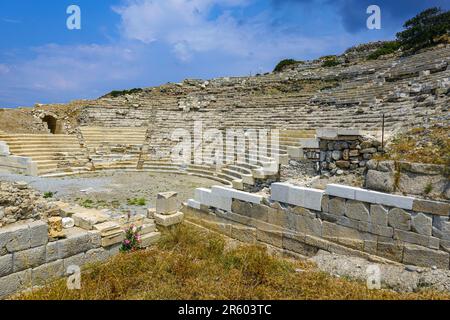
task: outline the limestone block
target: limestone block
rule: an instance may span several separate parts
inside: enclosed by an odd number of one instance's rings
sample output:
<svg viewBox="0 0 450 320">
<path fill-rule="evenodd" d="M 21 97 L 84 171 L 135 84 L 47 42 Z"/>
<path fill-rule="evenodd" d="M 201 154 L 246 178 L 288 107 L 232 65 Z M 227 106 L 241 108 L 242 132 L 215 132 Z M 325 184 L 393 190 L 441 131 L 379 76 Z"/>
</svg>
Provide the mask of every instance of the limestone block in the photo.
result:
<svg viewBox="0 0 450 320">
<path fill-rule="evenodd" d="M 258 204 L 262 203 L 263 197 L 263 196 L 258 195 L 245 192 L 237 190 L 230 188 L 219 186 L 213 186 L 211 189 L 212 193 L 225 198 L 231 198 L 239 200 L 256 204 Z"/>
<path fill-rule="evenodd" d="M 99 231 L 102 237 L 113 235 L 119 233 L 120 233 L 121 229 L 119 224 L 113 221 L 108 221 L 106 222 L 94 225 L 94 230 Z"/>
<path fill-rule="evenodd" d="M 331 223 L 324 221 L 322 224 L 322 234 L 323 238 L 328 239 L 334 239 L 338 238 L 349 239 L 362 239 L 362 237 L 361 233 L 357 230 L 343 226 L 332 223 Z"/>
<path fill-rule="evenodd" d="M 329 200 L 330 200 L 329 196 L 324 194 L 322 197 L 321 208 L 322 209 L 318 211 L 326 212 L 329 212 Z"/>
<path fill-rule="evenodd" d="M 419 212 L 428 213 L 436 215 L 449 216 L 450 214 L 450 204 L 442 202 L 432 201 L 428 200 L 414 199 L 413 204 L 413 210 Z"/>
<path fill-rule="evenodd" d="M 346 208 L 345 199 L 337 197 L 329 200 L 328 205 L 328 210 L 330 214 L 333 214 L 339 216 L 343 216 L 345 213 Z"/>
<path fill-rule="evenodd" d="M 179 193 L 175 192 L 170 191 L 170 192 L 159 193 L 157 196 L 156 205 L 156 213 L 161 214 L 169 214 L 177 212 L 179 208 L 178 197 L 177 199 L 178 194 Z"/>
<path fill-rule="evenodd" d="M 272 224 L 277 226 L 284 227 L 287 225 L 287 211 L 282 209 L 278 209 L 270 208 L 268 215 L 268 220 L 266 221 L 270 224 Z"/>
<path fill-rule="evenodd" d="M 272 201 L 277 201 L 283 203 L 288 203 L 289 191 L 291 185 L 287 183 L 272 183 L 270 188 L 271 190 L 271 197 L 270 197 Z"/>
<path fill-rule="evenodd" d="M 394 261 L 401 262 L 403 258 L 403 253 L 404 245 L 400 242 L 392 240 L 394 239 L 388 238 L 380 238 L 377 244 L 377 256 L 381 256 Z"/>
<path fill-rule="evenodd" d="M 141 229 L 140 234 L 143 235 L 150 233 L 155 232 L 157 231 L 156 226 L 153 222 L 149 223 L 144 223 L 141 227 Z"/>
<path fill-rule="evenodd" d="M 271 230 L 257 229 L 257 240 L 264 243 L 269 244 L 276 247 L 281 248 L 283 247 L 283 236 L 282 232 L 278 231 Z"/>
<path fill-rule="evenodd" d="M 324 194 L 324 191 L 322 190 L 308 188 L 304 188 L 304 202 L 302 206 L 303 207 L 309 209 L 320 211 L 321 210 L 322 202 L 322 198 Z"/>
<path fill-rule="evenodd" d="M 31 269 L 11 274 L 0 278 L 0 299 L 13 294 L 19 291 L 24 290 L 30 287 L 32 283 L 31 273 Z"/>
<path fill-rule="evenodd" d="M 161 233 L 159 232 L 151 232 L 153 233 L 146 234 L 141 237 L 140 249 L 141 248 L 145 248 L 150 246 L 158 242 L 161 236 Z"/>
<path fill-rule="evenodd" d="M 51 238 L 55 239 L 62 238 L 64 237 L 62 221 L 62 217 L 51 217 L 49 218 L 48 219 L 48 237 Z"/>
<path fill-rule="evenodd" d="M 27 249 L 31 247 L 31 234 L 30 229 L 28 224 L 22 223 L 13 224 L 0 228 L 0 254 L 4 254 L 7 252 L 15 252 Z"/>
<path fill-rule="evenodd" d="M 148 208 L 147 213 L 147 218 L 152 219 L 154 218 L 154 213 L 156 212 L 156 208 Z M 195 201 L 194 199 L 193 201 Z"/>
<path fill-rule="evenodd" d="M 326 187 L 325 194 L 330 195 L 328 196 L 333 196 L 342 198 L 355 200 L 356 189 L 357 190 L 361 189 L 349 186 L 334 184 L 328 184 Z"/>
<path fill-rule="evenodd" d="M 351 200 L 347 200 L 346 202 L 345 211 L 345 215 L 350 218 L 356 220 L 368 222 L 370 221 L 370 217 L 369 208 L 365 203 L 359 201 Z"/>
<path fill-rule="evenodd" d="M 92 230 L 94 225 L 107 221 L 109 219 L 109 215 L 100 211 L 96 210 L 83 210 L 83 212 L 79 212 L 72 215 L 72 219 L 73 218 L 75 222 L 75 226 L 79 227 L 86 230 Z"/>
<path fill-rule="evenodd" d="M 407 244 L 404 248 L 404 252 L 403 263 L 426 267 L 431 267 L 435 266 L 442 269 L 449 269 L 449 253 L 441 251 L 429 249 L 421 246 Z"/>
<path fill-rule="evenodd" d="M 34 221 L 29 224 L 30 232 L 30 245 L 31 247 L 35 247 L 44 245 L 48 243 L 48 224 L 43 221 Z"/>
<path fill-rule="evenodd" d="M 389 211 L 388 216 L 388 222 L 389 226 L 402 230 L 411 230 L 411 215 L 407 212 L 405 210 L 398 208 L 394 208 Z"/>
<path fill-rule="evenodd" d="M 370 213 L 371 223 L 374 224 L 382 226 L 387 226 L 388 224 L 388 209 L 384 207 L 381 205 L 372 204 L 370 207 Z"/>
<path fill-rule="evenodd" d="M 193 199 L 189 199 L 187 203 L 187 207 L 188 206 L 195 209 L 200 210 L 201 210 L 201 203 Z"/>
<path fill-rule="evenodd" d="M 422 213 L 418 213 L 418 214 L 412 216 L 412 230 L 420 234 L 430 236 L 432 235 L 432 218 Z"/>
<path fill-rule="evenodd" d="M 394 229 L 391 227 L 384 226 L 376 224 L 372 224 L 367 222 L 360 221 L 358 226 L 358 230 L 365 232 L 371 233 L 377 235 L 390 238 L 393 237 Z"/>
<path fill-rule="evenodd" d="M 167 215 L 155 214 L 155 224 L 163 227 L 169 227 L 178 224 L 182 222 L 184 218 L 184 213 L 180 212 L 176 212 L 178 213 Z"/>
<path fill-rule="evenodd" d="M 101 243 L 102 247 L 108 247 L 121 243 L 125 238 L 125 231 L 122 230 L 118 232 L 101 238 Z"/>
<path fill-rule="evenodd" d="M 434 237 L 422 235 L 418 233 L 395 229 L 394 232 L 394 239 L 397 239 L 411 244 L 415 244 L 435 249 L 439 249 L 439 239 Z"/>
<path fill-rule="evenodd" d="M 49 242 L 46 246 L 46 261 L 47 263 L 50 262 L 60 259 L 59 241 L 55 241 L 53 242 Z"/>
<path fill-rule="evenodd" d="M 288 233 L 284 232 L 283 235 L 283 241 L 282 245 L 284 249 L 306 256 L 314 256 L 320 248 L 310 243 L 306 243 L 306 236 L 294 233 Z M 315 237 L 311 237 L 311 239 L 316 239 Z"/>
<path fill-rule="evenodd" d="M 257 239 L 256 230 L 255 228 L 251 228 L 247 227 L 232 225 L 231 233 L 231 237 L 238 240 L 246 243 L 255 244 Z"/>
<path fill-rule="evenodd" d="M 99 233 L 90 233 L 82 229 L 78 228 L 73 228 L 71 229 L 65 229 L 66 233 L 67 239 L 62 240 L 58 241 L 58 245 L 59 257 L 61 259 L 69 257 L 77 254 L 83 252 L 85 252 L 91 249 L 98 247 Z"/>
<path fill-rule="evenodd" d="M 355 199 L 361 201 L 375 204 L 379 204 L 387 206 L 391 206 L 403 209 L 410 210 L 412 209 L 414 198 L 405 196 L 394 195 L 380 192 L 367 190 L 359 188 L 355 191 Z"/>
<path fill-rule="evenodd" d="M 84 264 L 86 265 L 104 262 L 108 260 L 110 256 L 109 251 L 103 248 L 97 248 L 87 251 L 84 256 Z"/>
<path fill-rule="evenodd" d="M 316 218 L 312 218 L 305 216 L 300 215 L 296 215 L 294 216 L 295 222 L 295 231 L 300 232 L 304 234 L 316 236 L 320 237 L 322 234 L 322 222 L 320 219 Z"/>
<path fill-rule="evenodd" d="M 40 247 L 33 248 L 26 250 L 21 251 L 13 253 L 13 271 L 18 272 L 27 269 L 36 267 L 46 262 L 46 246 L 42 246 Z"/>
<path fill-rule="evenodd" d="M 85 253 L 83 252 L 76 255 L 68 257 L 64 259 L 63 258 L 64 269 L 66 270 L 71 266 L 76 266 L 81 267 L 84 265 L 85 261 Z"/>
<path fill-rule="evenodd" d="M 231 212 L 232 199 L 219 196 L 215 194 L 213 194 L 211 190 L 204 188 L 197 188 L 195 191 L 195 200 L 199 202 L 203 205 L 220 209 L 224 210 L 228 212 Z"/>
<path fill-rule="evenodd" d="M 2 277 L 12 273 L 13 271 L 13 255 L 11 254 L 6 254 L 8 255 L 0 256 L 0 277 Z"/>
<path fill-rule="evenodd" d="M 37 267 L 33 269 L 31 273 L 32 277 L 32 282 L 33 286 L 45 285 L 46 283 L 64 276 L 65 272 L 64 266 L 62 260 L 56 260 L 58 261 L 51 262 Z"/>
<path fill-rule="evenodd" d="M 232 205 L 232 212 L 263 221 L 268 221 L 269 209 L 269 207 L 264 205 L 258 205 L 247 202 L 245 202 L 238 200 L 233 200 Z"/>
</svg>

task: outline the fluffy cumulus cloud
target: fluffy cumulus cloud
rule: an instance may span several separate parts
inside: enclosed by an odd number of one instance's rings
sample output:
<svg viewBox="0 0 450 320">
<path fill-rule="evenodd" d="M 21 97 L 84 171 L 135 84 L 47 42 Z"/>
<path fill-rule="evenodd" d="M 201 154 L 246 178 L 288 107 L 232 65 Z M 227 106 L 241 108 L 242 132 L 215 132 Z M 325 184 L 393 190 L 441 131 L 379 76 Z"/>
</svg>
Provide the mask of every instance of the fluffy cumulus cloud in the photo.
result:
<svg viewBox="0 0 450 320">
<path fill-rule="evenodd" d="M 172 48 L 172 52 L 182 61 L 189 61 L 196 53 L 213 52 L 219 51 L 241 58 L 261 59 L 262 63 L 269 58 L 281 51 L 288 55 L 293 53 L 297 55 L 315 49 L 319 51 L 327 46 L 327 41 L 323 39 L 315 39 L 297 34 L 285 34 L 283 28 L 276 28 L 272 23 L 271 12 L 263 10 L 252 16 L 240 18 L 233 13 L 250 5 L 253 1 L 245 0 L 224 0 L 220 1 L 206 0 L 168 0 L 164 1 L 142 0 L 131 0 L 114 10 L 121 16 L 121 30 L 124 37 L 148 44 L 157 41 L 164 42 Z M 212 13 L 218 5 L 221 9 L 220 13 L 212 18 Z"/>
</svg>

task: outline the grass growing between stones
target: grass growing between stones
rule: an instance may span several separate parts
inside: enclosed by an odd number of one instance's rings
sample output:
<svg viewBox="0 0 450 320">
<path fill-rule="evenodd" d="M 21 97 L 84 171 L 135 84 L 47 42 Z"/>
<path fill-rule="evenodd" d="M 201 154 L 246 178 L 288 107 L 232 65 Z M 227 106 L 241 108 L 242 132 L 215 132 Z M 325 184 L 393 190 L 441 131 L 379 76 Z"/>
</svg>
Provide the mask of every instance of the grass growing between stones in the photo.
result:
<svg viewBox="0 0 450 320">
<path fill-rule="evenodd" d="M 393 138 L 386 151 L 386 154 L 378 158 L 378 160 L 390 159 L 393 160 L 445 165 L 450 166 L 450 126 L 440 127 L 436 126 L 431 128 L 425 128 L 421 127 L 412 129 Z"/>
<path fill-rule="evenodd" d="M 166 232 L 158 246 L 144 251 L 120 254 L 112 259 L 106 264 L 93 266 L 90 271 L 82 274 L 82 288 L 79 292 L 67 290 L 65 280 L 58 281 L 46 287 L 23 294 L 15 298 L 28 300 L 93 299 L 278 299 L 449 299 L 450 296 L 428 291 L 419 293 L 403 294 L 382 290 L 369 291 L 363 283 L 333 277 L 317 270 L 314 265 L 306 262 L 277 258 L 268 254 L 266 250 L 258 246 L 236 245 L 213 233 L 209 233 L 189 226 L 184 225 L 170 232 Z"/>
</svg>

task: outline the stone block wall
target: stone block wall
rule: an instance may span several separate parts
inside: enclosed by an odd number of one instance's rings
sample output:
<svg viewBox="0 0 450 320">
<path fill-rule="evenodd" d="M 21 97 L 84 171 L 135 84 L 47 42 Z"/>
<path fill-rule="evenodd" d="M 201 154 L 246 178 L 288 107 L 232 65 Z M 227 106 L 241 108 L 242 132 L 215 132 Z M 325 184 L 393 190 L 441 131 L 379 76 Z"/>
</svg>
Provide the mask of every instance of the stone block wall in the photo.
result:
<svg viewBox="0 0 450 320">
<path fill-rule="evenodd" d="M 320 249 L 337 253 L 363 257 L 371 260 L 396 262 L 405 264 L 446 269 L 450 269 L 450 238 L 449 203 L 424 200 L 340 185 L 328 185 L 325 191 L 295 186 L 284 183 L 274 183 L 271 187 L 271 197 L 267 198 L 226 188 L 201 189 L 194 199 L 189 200 L 184 209 L 187 219 L 194 219 L 208 227 L 213 227 L 236 239 L 252 243 L 263 243 L 307 256 L 312 255 Z"/>
<path fill-rule="evenodd" d="M 99 231 L 88 231 L 74 227 L 65 239 L 49 242 L 47 222 L 41 221 L 35 221 L 27 223 L 23 222 L 0 228 L 0 298 L 2 298 L 33 286 L 42 285 L 65 275 L 70 265 L 82 266 L 91 263 L 104 261 L 117 252 L 118 247 L 101 248 L 101 236 Z"/>
</svg>

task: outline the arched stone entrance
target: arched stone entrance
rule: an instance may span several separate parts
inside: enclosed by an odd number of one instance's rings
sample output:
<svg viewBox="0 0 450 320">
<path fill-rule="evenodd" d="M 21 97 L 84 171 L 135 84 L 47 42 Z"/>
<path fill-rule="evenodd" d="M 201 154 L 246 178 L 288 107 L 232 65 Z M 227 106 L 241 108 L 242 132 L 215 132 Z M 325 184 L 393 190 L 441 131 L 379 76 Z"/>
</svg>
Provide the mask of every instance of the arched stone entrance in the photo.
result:
<svg viewBox="0 0 450 320">
<path fill-rule="evenodd" d="M 50 115 L 47 115 L 42 118 L 42 121 L 47 124 L 48 130 L 49 128 L 50 133 L 55 134 L 61 133 L 60 132 L 60 128 L 59 121 L 54 117 Z"/>
</svg>

